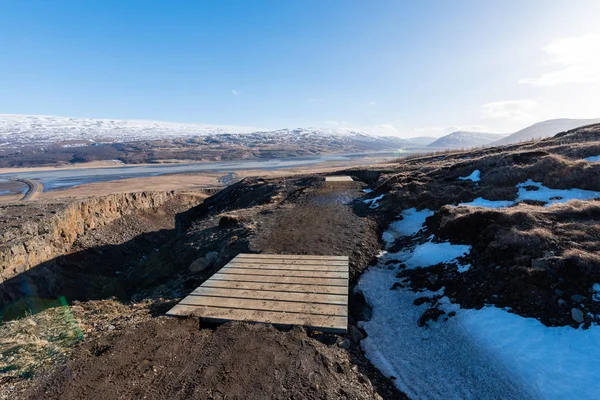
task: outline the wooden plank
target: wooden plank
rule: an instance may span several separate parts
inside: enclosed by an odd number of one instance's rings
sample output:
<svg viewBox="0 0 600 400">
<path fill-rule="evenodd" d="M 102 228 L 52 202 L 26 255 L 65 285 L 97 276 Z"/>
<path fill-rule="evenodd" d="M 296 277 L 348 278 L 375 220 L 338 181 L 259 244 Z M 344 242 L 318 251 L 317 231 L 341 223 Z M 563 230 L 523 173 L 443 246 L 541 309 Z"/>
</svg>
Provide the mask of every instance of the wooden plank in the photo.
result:
<svg viewBox="0 0 600 400">
<path fill-rule="evenodd" d="M 255 299 L 276 300 L 293 301 L 342 305 L 347 305 L 348 298 L 346 294 L 339 295 L 333 294 L 307 293 L 302 293 L 286 291 L 275 291 L 253 290 L 234 288 L 217 288 L 200 286 L 190 294 L 193 295 L 203 295 L 217 297 L 227 297 L 238 298 Z"/>
<path fill-rule="evenodd" d="M 340 261 L 306 260 L 280 259 L 253 259 L 237 258 L 237 257 L 231 262 L 239 263 L 252 264 L 256 263 L 265 264 L 276 264 L 299 265 L 308 265 L 331 266 L 348 266 L 348 261 Z"/>
<path fill-rule="evenodd" d="M 212 280 L 238 281 L 253 282 L 271 283 L 282 284 L 291 284 L 314 285 L 337 286 L 342 286 L 347 287 L 348 279 L 342 278 L 339 279 L 335 278 L 308 278 L 290 277 L 268 276 L 257 276 L 233 274 L 223 274 L 219 272 L 209 279 Z"/>
<path fill-rule="evenodd" d="M 283 326 L 300 325 L 323 331 L 345 334 L 347 325 L 348 285 L 348 256 L 287 255 L 265 254 L 240 254 L 168 312 L 169 315 L 198 315 L 204 320 L 217 322 L 234 321 L 262 322 Z"/>
<path fill-rule="evenodd" d="M 238 268 L 226 266 L 219 270 L 219 274 L 235 274 L 242 275 L 265 276 L 294 277 L 330 278 L 338 278 L 349 279 L 348 272 L 326 271 L 314 271 L 292 270 L 272 270 L 264 269 L 242 268 Z"/>
<path fill-rule="evenodd" d="M 266 311 L 289 312 L 307 314 L 338 316 L 347 316 L 347 306 L 316 303 L 297 302 L 276 300 L 251 299 L 228 298 L 197 295 L 190 295 L 183 299 L 179 304 L 184 305 L 190 305 L 236 309 Z"/>
<path fill-rule="evenodd" d="M 317 271 L 324 271 L 345 272 L 349 271 L 347 266 L 337 266 L 315 265 L 291 265 L 283 263 L 279 264 L 271 263 L 267 264 L 257 263 L 240 263 L 233 261 L 224 267 L 246 268 L 251 269 L 284 270 Z"/>
<path fill-rule="evenodd" d="M 349 257 L 345 256 L 329 256 L 307 255 L 293 255 L 287 254 L 283 255 L 273 254 L 260 254 L 242 253 L 235 257 L 238 258 L 259 258 L 282 259 L 310 260 L 320 260 L 343 261 L 347 261 Z"/>
<path fill-rule="evenodd" d="M 168 312 L 169 315 L 196 315 L 207 321 L 214 322 L 238 321 L 266 323 L 286 327 L 298 325 L 326 332 L 342 334 L 346 333 L 347 327 L 347 317 L 325 316 L 263 311 L 224 309 L 210 307 L 178 305 Z"/>
<path fill-rule="evenodd" d="M 353 182 L 353 181 L 352 177 L 348 176 L 328 176 L 325 178 L 326 182 Z"/>
<path fill-rule="evenodd" d="M 204 288 L 215 288 L 256 290 L 267 291 L 305 293 L 328 294 L 347 295 L 348 291 L 347 286 L 336 286 L 314 285 L 279 284 L 274 283 L 247 282 L 212 280 L 212 279 L 205 282 L 201 287 Z"/>
</svg>

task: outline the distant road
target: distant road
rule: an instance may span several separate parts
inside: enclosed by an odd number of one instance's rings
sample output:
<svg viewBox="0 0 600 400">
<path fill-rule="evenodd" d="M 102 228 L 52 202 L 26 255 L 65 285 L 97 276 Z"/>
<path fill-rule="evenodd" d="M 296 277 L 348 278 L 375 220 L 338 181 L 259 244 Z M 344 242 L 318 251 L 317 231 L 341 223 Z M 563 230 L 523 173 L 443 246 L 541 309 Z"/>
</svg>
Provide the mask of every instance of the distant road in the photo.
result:
<svg viewBox="0 0 600 400">
<path fill-rule="evenodd" d="M 17 179 L 17 181 L 23 182 L 28 186 L 28 190 L 25 194 L 21 199 L 21 201 L 32 201 L 37 199 L 42 191 L 43 193 L 44 188 L 43 184 L 38 181 L 35 181 L 27 179 Z"/>
</svg>

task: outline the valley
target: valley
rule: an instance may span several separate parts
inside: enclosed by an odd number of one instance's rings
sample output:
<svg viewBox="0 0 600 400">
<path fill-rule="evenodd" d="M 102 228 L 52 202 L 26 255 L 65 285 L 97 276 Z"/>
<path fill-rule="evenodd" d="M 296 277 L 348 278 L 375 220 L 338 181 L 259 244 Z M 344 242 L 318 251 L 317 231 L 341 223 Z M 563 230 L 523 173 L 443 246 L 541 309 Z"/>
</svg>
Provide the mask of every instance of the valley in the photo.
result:
<svg viewBox="0 0 600 400">
<path fill-rule="evenodd" d="M 293 169 L 255 171 L 238 175 L 235 182 L 210 195 L 202 191 L 203 181 L 191 174 L 121 180 L 66 189 L 88 196 L 49 197 L 0 205 L 2 278 L 0 341 L 1 394 L 15 398 L 91 398 L 114 395 L 181 398 L 265 396 L 284 398 L 291 392 L 300 398 L 408 398 L 489 397 L 559 399 L 575 392 L 578 398 L 591 399 L 600 389 L 592 371 L 599 355 L 590 343 L 600 339 L 600 283 L 598 249 L 600 125 L 593 125 L 524 144 L 431 155 L 372 165 L 308 165 Z M 350 258 L 349 334 L 335 335 L 297 328 L 282 330 L 266 325 L 242 323 L 208 324 L 193 318 L 175 319 L 163 313 L 240 253 L 346 255 Z M 103 194 L 92 185 L 143 183 L 151 179 L 165 180 L 156 187 L 166 187 L 173 176 L 175 186 L 189 180 L 191 186 L 177 190 Z M 351 175 L 354 182 L 324 182 L 327 174 Z"/>
</svg>

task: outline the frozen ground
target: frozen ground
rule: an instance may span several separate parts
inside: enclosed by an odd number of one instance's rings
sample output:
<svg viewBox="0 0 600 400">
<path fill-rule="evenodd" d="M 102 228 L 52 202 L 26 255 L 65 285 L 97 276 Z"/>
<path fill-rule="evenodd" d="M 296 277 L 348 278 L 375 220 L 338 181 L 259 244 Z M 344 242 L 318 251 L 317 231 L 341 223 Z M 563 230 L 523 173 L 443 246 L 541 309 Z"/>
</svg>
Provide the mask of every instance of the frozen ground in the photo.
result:
<svg viewBox="0 0 600 400">
<path fill-rule="evenodd" d="M 425 267 L 442 262 L 449 262 L 469 251 L 469 246 L 458 246 L 447 243 L 432 243 L 433 235 L 429 241 L 397 253 L 383 253 L 377 266 L 370 268 L 361 278 L 357 287 L 373 310 L 371 320 L 361 322 L 361 326 L 368 334 L 361 344 L 368 358 L 383 374 L 391 378 L 399 389 L 416 399 L 564 399 L 568 398 L 597 399 L 600 389 L 597 368 L 600 363 L 600 327 L 596 325 L 587 330 L 577 329 L 568 326 L 550 328 L 531 318 L 524 318 L 505 310 L 490 306 L 479 310 L 461 308 L 444 297 L 441 301 L 443 311 L 457 313 L 450 318 L 442 317 L 436 322 L 429 321 L 425 327 L 419 327 L 418 321 L 430 304 L 413 305 L 417 297 L 434 295 L 430 292 L 416 293 L 409 289 L 400 287 L 391 290 L 392 286 L 400 280 L 396 277 L 398 270 L 385 265 L 390 258 L 402 260 L 408 268 Z M 394 223 L 396 232 L 404 231 L 409 236 L 421 230 L 424 217 L 411 209 L 402 213 L 408 217 L 404 224 Z M 600 298 L 600 283 L 591 288 Z M 469 269 L 467 264 L 459 268 Z"/>
<path fill-rule="evenodd" d="M 472 340 L 469 333 L 461 324 L 460 318 L 454 317 L 444 322 L 436 323 L 428 328 L 418 326 L 418 320 L 428 305 L 415 306 L 412 301 L 425 294 L 403 289 L 389 290 L 397 280 L 396 271 L 373 267 L 363 275 L 357 288 L 362 291 L 368 304 L 373 308 L 372 319 L 360 325 L 368 335 L 361 343 L 368 358 L 383 374 L 393 379 L 396 386 L 410 397 L 417 399 L 521 399 L 536 398 L 535 393 L 527 388 L 525 384 L 487 351 Z"/>
</svg>

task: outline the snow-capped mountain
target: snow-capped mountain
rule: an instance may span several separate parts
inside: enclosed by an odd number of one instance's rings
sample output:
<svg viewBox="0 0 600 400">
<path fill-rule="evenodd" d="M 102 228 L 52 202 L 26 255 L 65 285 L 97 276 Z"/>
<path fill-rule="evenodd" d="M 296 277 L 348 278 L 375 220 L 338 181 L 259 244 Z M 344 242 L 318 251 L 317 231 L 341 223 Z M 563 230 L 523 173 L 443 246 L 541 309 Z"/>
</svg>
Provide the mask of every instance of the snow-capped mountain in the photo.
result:
<svg viewBox="0 0 600 400">
<path fill-rule="evenodd" d="M 429 144 L 429 147 L 442 148 L 468 148 L 485 146 L 508 135 L 505 134 L 498 134 L 481 132 L 457 131 L 442 137 Z"/>
<path fill-rule="evenodd" d="M 118 159 L 125 163 L 147 163 L 178 160 L 195 161 L 215 161 L 249 159 L 267 159 L 324 154 L 342 154 L 387 151 L 416 146 L 407 141 L 396 137 L 383 137 L 346 129 L 342 130 L 311 128 L 264 130 L 246 127 L 202 125 L 132 120 L 118 120 L 20 115 L 0 115 L 0 166 L 5 167 L 70 164 L 92 161 Z"/>
<path fill-rule="evenodd" d="M 301 140 L 316 139 L 324 139 L 348 141 L 354 140 L 384 146 L 388 143 L 393 147 L 411 144 L 401 139 L 390 137 L 386 138 L 347 129 L 330 129 L 308 128 L 270 130 L 261 130 L 257 128 L 240 126 L 221 126 L 198 124 L 189 124 L 142 120 L 128 120 L 60 117 L 50 116 L 0 114 L 0 144 L 42 145 L 77 142 L 81 144 L 100 142 L 112 143 L 174 139 L 228 135 L 230 139 L 236 138 L 238 142 L 248 141 L 254 143 L 259 139 L 297 142 Z"/>
<path fill-rule="evenodd" d="M 220 126 L 196 124 L 190 124 L 140 120 L 97 119 L 93 118 L 76 118 L 49 116 L 0 114 L 0 140 L 25 143 L 32 143 L 66 141 L 125 141 L 169 139 L 227 133 L 244 133 L 255 132 L 257 128 L 233 126 Z"/>
<path fill-rule="evenodd" d="M 536 139 L 540 139 L 554 136 L 558 133 L 566 131 L 587 125 L 598 123 L 600 123 L 600 119 L 553 119 L 540 122 L 523 129 L 509 136 L 492 143 L 492 145 L 501 145 L 512 144 Z"/>
</svg>

